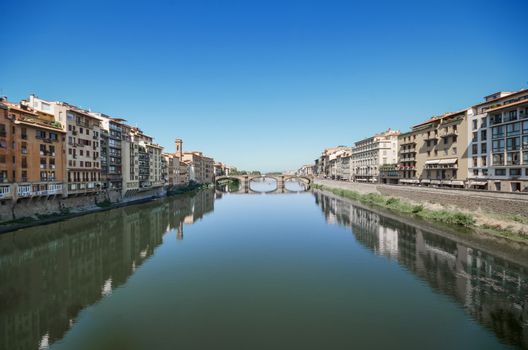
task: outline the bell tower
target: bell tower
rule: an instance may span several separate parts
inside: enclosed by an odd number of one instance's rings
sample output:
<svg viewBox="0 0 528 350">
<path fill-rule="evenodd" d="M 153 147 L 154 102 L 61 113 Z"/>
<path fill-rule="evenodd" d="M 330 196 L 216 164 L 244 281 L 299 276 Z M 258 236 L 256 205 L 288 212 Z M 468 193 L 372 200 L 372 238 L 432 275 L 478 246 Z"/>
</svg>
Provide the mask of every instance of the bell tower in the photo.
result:
<svg viewBox="0 0 528 350">
<path fill-rule="evenodd" d="M 181 139 L 177 138 L 175 141 L 175 146 L 176 150 L 175 154 L 181 161 L 183 152 L 182 147 L 183 141 Z"/>
</svg>

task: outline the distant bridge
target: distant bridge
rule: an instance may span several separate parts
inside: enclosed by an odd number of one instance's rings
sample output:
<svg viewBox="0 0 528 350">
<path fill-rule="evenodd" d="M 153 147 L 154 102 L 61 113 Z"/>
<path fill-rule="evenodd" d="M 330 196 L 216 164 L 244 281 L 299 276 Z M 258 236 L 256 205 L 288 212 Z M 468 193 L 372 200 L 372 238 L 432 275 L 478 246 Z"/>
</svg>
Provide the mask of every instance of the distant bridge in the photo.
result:
<svg viewBox="0 0 528 350">
<path fill-rule="evenodd" d="M 288 191 L 285 186 L 285 182 L 291 180 L 299 180 L 310 186 L 312 182 L 312 178 L 308 176 L 286 175 L 228 175 L 224 176 L 220 176 L 215 178 L 215 185 L 222 181 L 227 180 L 237 180 L 239 183 L 239 193 L 262 192 L 260 191 L 255 191 L 250 188 L 250 182 L 257 179 L 270 178 L 276 180 L 276 189 L 269 192 L 282 193 Z"/>
</svg>

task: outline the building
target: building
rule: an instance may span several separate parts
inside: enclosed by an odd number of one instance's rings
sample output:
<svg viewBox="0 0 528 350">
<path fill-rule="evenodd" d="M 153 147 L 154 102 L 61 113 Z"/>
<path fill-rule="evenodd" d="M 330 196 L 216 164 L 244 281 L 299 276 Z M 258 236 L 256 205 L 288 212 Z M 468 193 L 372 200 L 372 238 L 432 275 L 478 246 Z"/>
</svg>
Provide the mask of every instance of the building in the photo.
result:
<svg viewBox="0 0 528 350">
<path fill-rule="evenodd" d="M 301 176 L 313 176 L 315 173 L 315 165 L 311 164 L 306 164 L 308 165 L 303 165 L 298 171 L 297 169 L 296 175 Z"/>
<path fill-rule="evenodd" d="M 138 187 L 140 191 L 163 187 L 162 170 L 162 157 L 163 147 L 154 143 L 153 137 L 144 134 L 142 130 L 138 128 L 131 128 L 130 131 L 131 138 L 129 151 L 130 153 L 129 158 L 134 161 L 129 163 L 131 168 L 131 176 L 138 180 Z"/>
<path fill-rule="evenodd" d="M 101 176 L 102 188 L 106 189 L 122 191 L 123 187 L 123 163 L 122 159 L 123 147 L 123 127 L 124 119 L 114 118 L 101 113 L 90 113 L 96 116 L 101 120 L 101 134 L 100 141 L 101 151 L 100 155 L 101 167 Z"/>
<path fill-rule="evenodd" d="M 484 97 L 485 101 L 472 107 L 472 113 L 469 117 L 469 125 L 467 136 L 470 143 L 468 149 L 469 166 L 468 171 L 468 186 L 496 191 L 519 192 L 528 192 L 528 88 L 515 92 L 498 92 Z"/>
<path fill-rule="evenodd" d="M 183 152 L 183 141 L 180 139 L 176 139 L 176 151 L 175 155 L 183 162 L 188 166 L 188 174 L 189 180 L 197 183 L 206 184 L 210 184 L 214 183 L 214 159 L 209 157 L 204 156 L 202 152 L 195 151 L 189 152 Z"/>
<path fill-rule="evenodd" d="M 344 151 L 350 147 L 343 146 L 338 146 L 334 147 L 325 149 L 317 160 L 315 160 L 315 164 L 316 176 L 324 178 L 335 178 L 337 171 L 337 162 L 336 160 L 338 152 Z"/>
<path fill-rule="evenodd" d="M 429 186 L 439 186 L 459 188 L 463 188 L 467 179 L 468 162 L 466 149 L 468 144 L 467 139 L 467 117 L 471 110 L 464 110 L 433 117 L 426 121 L 412 127 L 412 131 L 399 135 L 399 167 L 400 177 L 399 184 L 419 184 Z"/>
<path fill-rule="evenodd" d="M 44 197 L 51 198 L 55 196 L 64 194 L 64 183 L 65 169 L 64 148 L 65 132 L 60 123 L 56 122 L 53 115 L 35 110 L 24 104 L 13 104 L 6 101 L 2 106 L 7 108 L 7 118 L 4 117 L 6 109 L 2 108 L 4 116 L 0 125 L 0 158 L 1 170 L 0 177 L 3 183 L 10 182 L 9 190 L 6 186 L 0 187 L 2 198 L 8 198 L 7 194 L 12 193 L 9 197 L 15 199 L 35 197 Z"/>
<path fill-rule="evenodd" d="M 227 165 L 221 162 L 218 162 L 214 164 L 214 173 L 215 177 L 222 176 L 229 176 L 230 172 L 231 172 L 231 168 Z"/>
<path fill-rule="evenodd" d="M 94 194 L 101 190 L 100 137 L 100 119 L 92 114 L 88 111 L 64 102 L 53 102 L 44 100 L 32 95 L 26 103 L 31 108 L 37 111 L 53 115 L 56 122 L 59 122 L 67 133 L 66 154 L 66 177 L 68 184 L 66 190 L 67 196 Z"/>
<path fill-rule="evenodd" d="M 354 181 L 363 182 L 378 182 L 380 173 L 379 170 L 381 165 L 393 164 L 397 163 L 398 139 L 400 132 L 396 130 L 389 129 L 386 131 L 356 142 L 352 149 L 351 168 L 352 166 L 351 176 Z"/>
<path fill-rule="evenodd" d="M 133 137 L 135 128 L 123 123 L 121 126 L 122 130 L 122 154 L 121 158 L 122 162 L 122 191 L 121 193 L 123 197 L 129 197 L 139 192 L 139 141 Z"/>
</svg>

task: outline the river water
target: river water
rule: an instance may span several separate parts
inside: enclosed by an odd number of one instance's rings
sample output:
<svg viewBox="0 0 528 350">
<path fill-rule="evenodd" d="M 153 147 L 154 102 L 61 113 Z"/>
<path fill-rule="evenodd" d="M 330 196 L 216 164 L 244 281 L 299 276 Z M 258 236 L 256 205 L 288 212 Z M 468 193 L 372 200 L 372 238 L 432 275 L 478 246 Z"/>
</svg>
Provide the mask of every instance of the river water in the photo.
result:
<svg viewBox="0 0 528 350">
<path fill-rule="evenodd" d="M 344 200 L 318 192 L 272 194 L 224 194 L 212 191 L 203 191 L 196 194 L 163 199 L 149 203 L 88 215 L 62 222 L 0 235 L 0 349 L 365 349 L 495 349 L 528 347 L 528 254 L 524 247 L 480 238 L 468 233 L 453 234 L 448 231 L 382 214 Z"/>
</svg>

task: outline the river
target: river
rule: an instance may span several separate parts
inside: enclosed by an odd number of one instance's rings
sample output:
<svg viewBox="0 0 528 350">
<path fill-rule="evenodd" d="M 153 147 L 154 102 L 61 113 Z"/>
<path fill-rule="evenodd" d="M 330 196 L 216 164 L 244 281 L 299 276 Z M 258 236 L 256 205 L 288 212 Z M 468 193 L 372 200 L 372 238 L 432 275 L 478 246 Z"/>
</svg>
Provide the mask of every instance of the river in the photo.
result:
<svg viewBox="0 0 528 350">
<path fill-rule="evenodd" d="M 461 234 L 381 213 L 320 192 L 249 194 L 224 194 L 211 190 L 88 215 L 58 223 L 25 229 L 0 235 L 0 349 L 274 349 L 495 349 L 528 347 L 528 256 L 524 247 Z"/>
</svg>

